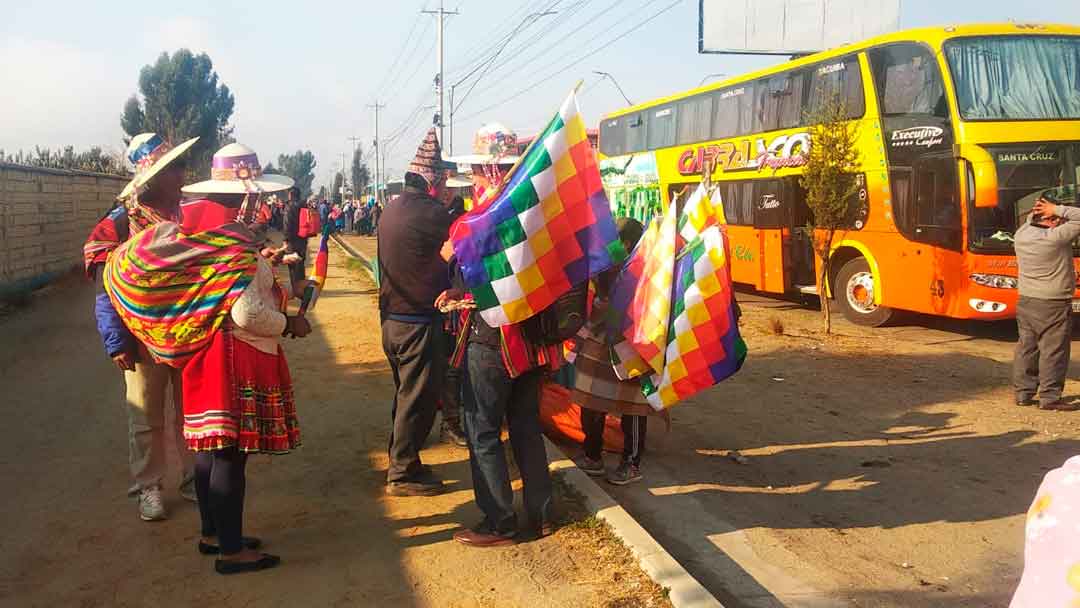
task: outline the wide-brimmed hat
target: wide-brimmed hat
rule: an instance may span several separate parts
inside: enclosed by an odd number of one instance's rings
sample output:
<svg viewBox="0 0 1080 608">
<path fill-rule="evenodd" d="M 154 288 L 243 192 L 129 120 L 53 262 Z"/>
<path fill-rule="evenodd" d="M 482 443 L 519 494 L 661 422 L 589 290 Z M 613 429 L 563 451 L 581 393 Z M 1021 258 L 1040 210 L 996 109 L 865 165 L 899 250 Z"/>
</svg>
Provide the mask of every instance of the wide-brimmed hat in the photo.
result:
<svg viewBox="0 0 1080 608">
<path fill-rule="evenodd" d="M 468 155 L 456 156 L 449 160 L 458 164 L 479 165 L 495 164 L 500 165 L 513 165 L 520 159 L 517 148 L 517 134 L 500 123 L 490 123 L 481 127 L 474 136 L 473 143 L 473 153 Z"/>
<path fill-rule="evenodd" d="M 452 188 L 461 188 L 473 186 L 473 181 L 465 176 L 459 176 L 455 175 L 448 178 L 446 182 L 446 186 Z"/>
<path fill-rule="evenodd" d="M 198 137 L 192 138 L 174 147 L 156 133 L 149 132 L 138 134 L 132 138 L 127 149 L 127 157 L 134 167 L 134 177 L 125 187 L 117 198 L 126 199 L 134 194 L 143 192 L 150 180 L 186 152 L 198 141 Z"/>
<path fill-rule="evenodd" d="M 293 180 L 287 176 L 272 174 L 264 174 L 256 154 L 250 147 L 237 143 L 227 144 L 213 155 L 211 170 L 211 179 L 182 187 L 183 194 L 230 194 L 265 193 L 277 192 L 291 188 L 294 184 Z"/>
<path fill-rule="evenodd" d="M 437 174 L 445 175 L 447 171 L 457 168 L 454 164 L 444 160 L 442 156 L 441 146 L 434 127 L 430 128 L 418 149 L 416 156 L 410 164 L 406 172 L 415 174 L 424 178 L 430 186 L 434 183 Z"/>
</svg>

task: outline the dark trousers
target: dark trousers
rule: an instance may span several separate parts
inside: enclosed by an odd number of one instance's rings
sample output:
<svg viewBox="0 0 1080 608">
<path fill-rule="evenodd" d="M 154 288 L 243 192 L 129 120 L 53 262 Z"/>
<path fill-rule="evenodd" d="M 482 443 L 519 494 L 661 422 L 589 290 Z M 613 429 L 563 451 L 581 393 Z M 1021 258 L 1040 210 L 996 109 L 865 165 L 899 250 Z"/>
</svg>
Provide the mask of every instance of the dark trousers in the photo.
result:
<svg viewBox="0 0 1080 608">
<path fill-rule="evenodd" d="M 621 426 L 623 433 L 623 448 L 622 459 L 636 466 L 640 466 L 641 458 L 645 448 L 647 417 L 635 415 L 621 415 Z M 584 449 L 586 457 L 595 460 L 602 459 L 603 441 L 603 435 L 606 419 L 606 412 L 582 408 L 581 413 L 581 422 L 585 434 Z"/>
<path fill-rule="evenodd" d="M 539 401 L 541 373 L 537 369 L 512 380 L 506 372 L 498 347 L 470 343 L 466 357 L 467 369 L 464 378 L 464 425 L 468 441 L 475 499 L 484 516 L 487 527 L 499 533 L 507 534 L 516 532 L 518 527 L 508 466 L 501 436 L 503 419 L 507 421 L 511 446 L 523 483 L 524 507 L 531 526 L 538 526 L 549 519 L 552 493 L 552 485 L 539 418 Z"/>
<path fill-rule="evenodd" d="M 387 476 L 388 482 L 405 481 L 419 477 L 422 470 L 420 451 L 432 428 L 447 365 L 445 333 L 439 320 L 428 323 L 409 323 L 387 319 L 382 322 L 383 349 L 391 367 L 396 390 L 391 412 L 392 430 L 389 440 L 389 466 Z"/>
<path fill-rule="evenodd" d="M 460 424 L 461 418 L 462 383 L 462 370 L 448 365 L 443 386 L 441 401 L 443 422 L 451 424 Z"/>
<path fill-rule="evenodd" d="M 1021 296 L 1018 300 L 1016 314 L 1019 337 L 1014 356 L 1013 371 L 1013 381 L 1016 399 L 1023 400 L 1034 398 L 1037 390 L 1040 404 L 1048 404 L 1061 400 L 1070 359 L 1072 325 L 1071 320 L 1071 300 L 1050 300 Z"/>
<path fill-rule="evenodd" d="M 221 450 L 196 452 L 195 457 L 195 484 L 201 521 L 201 535 L 208 537 L 217 537 L 223 554 L 235 554 L 242 550 L 243 513 L 246 484 L 246 467 L 247 455 L 234 446 Z"/>
</svg>

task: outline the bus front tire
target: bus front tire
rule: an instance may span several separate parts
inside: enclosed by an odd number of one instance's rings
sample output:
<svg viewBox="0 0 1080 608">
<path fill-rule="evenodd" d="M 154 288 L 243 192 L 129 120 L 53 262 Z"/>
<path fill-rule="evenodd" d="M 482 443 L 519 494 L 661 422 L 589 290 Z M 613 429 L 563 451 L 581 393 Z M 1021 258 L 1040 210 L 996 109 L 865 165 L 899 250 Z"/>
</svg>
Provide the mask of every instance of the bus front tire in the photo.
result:
<svg viewBox="0 0 1080 608">
<path fill-rule="evenodd" d="M 853 323 L 861 326 L 878 327 L 887 323 L 893 317 L 893 309 L 875 304 L 874 297 L 878 279 L 873 275 L 865 258 L 856 257 L 843 264 L 836 276 L 832 291 L 834 298 L 839 304 L 844 316 Z"/>
</svg>

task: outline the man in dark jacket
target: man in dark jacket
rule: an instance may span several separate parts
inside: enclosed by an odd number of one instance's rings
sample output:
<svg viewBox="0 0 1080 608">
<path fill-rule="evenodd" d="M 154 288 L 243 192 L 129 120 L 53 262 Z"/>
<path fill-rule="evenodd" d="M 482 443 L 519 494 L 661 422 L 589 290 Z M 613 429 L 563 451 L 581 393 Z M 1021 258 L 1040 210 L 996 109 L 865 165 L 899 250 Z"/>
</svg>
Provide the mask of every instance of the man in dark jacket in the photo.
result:
<svg viewBox="0 0 1080 608">
<path fill-rule="evenodd" d="M 294 186 L 289 191 L 289 196 L 286 208 L 284 226 L 284 251 L 286 255 L 293 253 L 300 258 L 289 264 L 289 274 L 293 292 L 296 293 L 297 287 L 305 278 L 305 265 L 308 243 L 308 239 L 299 235 L 301 209 L 306 205 L 301 199 L 300 189 Z"/>
<path fill-rule="evenodd" d="M 378 259 L 380 278 L 379 306 L 381 315 L 383 348 L 392 369 L 396 392 L 392 410 L 392 431 L 389 443 L 389 466 L 387 476 L 387 493 L 397 496 L 433 495 L 443 492 L 442 484 L 421 461 L 419 452 L 432 427 L 447 364 L 447 346 L 442 317 L 434 305 L 450 287 L 447 263 L 439 252 L 449 236 L 450 216 L 439 200 L 445 186 L 446 173 L 438 142 L 433 128 L 428 134 L 405 175 L 405 191 L 388 205 L 382 217 L 378 233 Z"/>
<path fill-rule="evenodd" d="M 109 253 L 133 235 L 162 221 L 175 221 L 186 171 L 182 156 L 198 138 L 172 148 L 156 134 L 146 133 L 134 136 L 128 150 L 129 159 L 136 168 L 135 177 L 120 195 L 120 202 L 95 225 L 84 247 L 86 273 L 98 286 L 94 313 L 106 353 L 123 373 L 126 387 L 129 445 L 129 465 L 133 481 L 128 494 L 137 498 L 139 516 L 145 522 L 166 519 L 162 488 L 166 470 L 165 439 L 166 428 L 165 407 L 170 385 L 173 398 L 172 440 L 179 454 L 183 469 L 180 493 L 186 500 L 195 501 L 193 459 L 182 436 L 183 419 L 180 398 L 180 371 L 163 364 L 157 364 L 127 330 L 103 288 L 101 275 Z"/>
</svg>

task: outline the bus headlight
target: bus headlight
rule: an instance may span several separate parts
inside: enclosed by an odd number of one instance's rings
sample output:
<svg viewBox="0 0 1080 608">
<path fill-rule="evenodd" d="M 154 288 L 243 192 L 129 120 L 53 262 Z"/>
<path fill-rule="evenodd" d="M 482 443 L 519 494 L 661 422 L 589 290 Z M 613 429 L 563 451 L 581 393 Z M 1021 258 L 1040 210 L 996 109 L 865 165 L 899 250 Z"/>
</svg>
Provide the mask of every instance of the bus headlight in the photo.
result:
<svg viewBox="0 0 1080 608">
<path fill-rule="evenodd" d="M 977 273 L 973 273 L 969 277 L 974 283 L 988 287 L 1004 289 L 1017 289 L 1018 285 L 1018 280 L 1014 277 L 1004 275 Z"/>
</svg>

